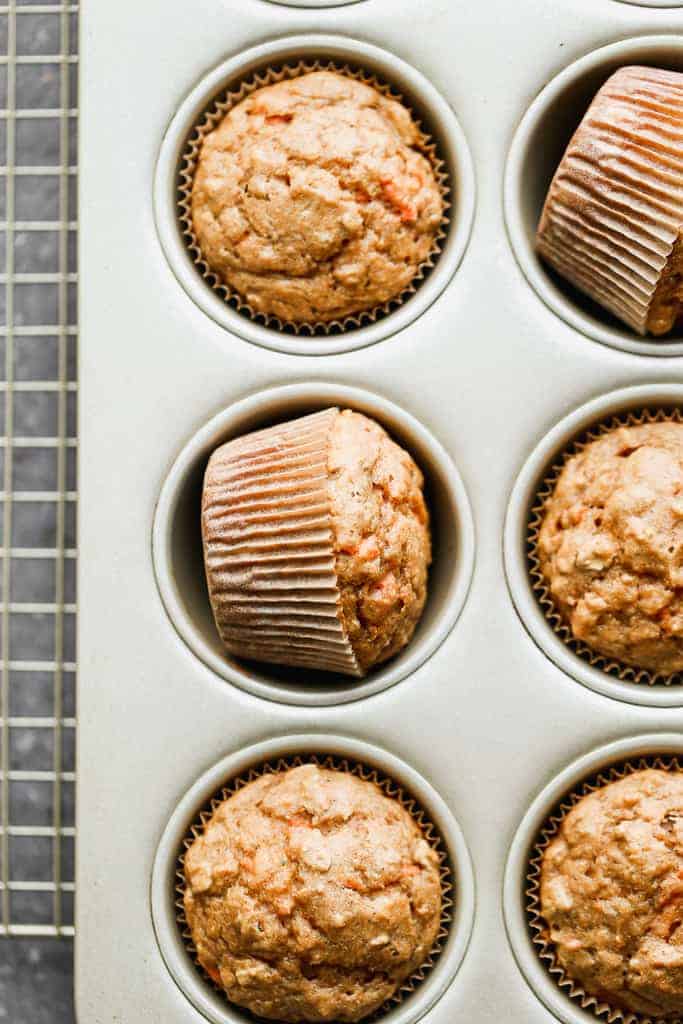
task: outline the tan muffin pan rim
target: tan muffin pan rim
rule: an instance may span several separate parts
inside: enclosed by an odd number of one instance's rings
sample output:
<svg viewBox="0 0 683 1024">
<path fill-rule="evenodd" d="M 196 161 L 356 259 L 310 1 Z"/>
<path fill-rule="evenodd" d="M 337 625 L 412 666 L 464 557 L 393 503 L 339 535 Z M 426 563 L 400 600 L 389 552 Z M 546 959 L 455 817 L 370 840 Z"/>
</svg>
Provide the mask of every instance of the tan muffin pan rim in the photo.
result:
<svg viewBox="0 0 683 1024">
<path fill-rule="evenodd" d="M 683 340 L 680 329 L 672 333 L 672 340 L 643 338 L 604 311 L 605 321 L 584 309 L 557 285 L 535 249 L 536 226 L 542 209 L 528 211 L 529 180 L 528 167 L 536 135 L 552 107 L 562 99 L 565 93 L 584 78 L 595 74 L 604 68 L 603 82 L 621 66 L 642 64 L 670 67 L 672 54 L 676 57 L 677 69 L 683 71 L 683 36 L 667 35 L 646 35 L 620 40 L 592 51 L 565 67 L 543 88 L 527 109 L 517 127 L 508 153 L 504 177 L 504 214 L 508 237 L 513 253 L 526 280 L 545 305 L 564 322 L 587 337 L 615 349 L 638 355 L 668 357 L 683 356 Z M 590 99 L 583 111 L 577 111 L 576 128 L 588 107 Z M 651 6 L 673 6 L 656 3 Z M 564 143 L 571 141 L 569 134 Z"/>
<path fill-rule="evenodd" d="M 683 755 L 683 734 L 663 732 L 637 735 L 619 739 L 597 748 L 574 760 L 550 780 L 534 799 L 520 822 L 511 844 L 505 868 L 503 887 L 503 911 L 508 940 L 518 967 L 530 988 L 547 1009 L 564 1024 L 594 1024 L 599 1018 L 589 1009 L 584 1009 L 558 986 L 542 962 L 533 943 L 528 921 L 526 888 L 529 857 L 537 841 L 538 833 L 560 801 L 582 782 L 604 768 L 641 757 L 656 755 Z"/>
<path fill-rule="evenodd" d="M 187 441 L 164 480 L 156 507 L 152 532 L 152 553 L 157 586 L 166 611 L 179 637 L 221 683 L 225 680 L 258 697 L 285 704 L 319 707 L 348 703 L 377 694 L 416 672 L 439 648 L 455 626 L 466 600 L 474 568 L 475 548 L 474 522 L 466 489 L 451 456 L 427 428 L 397 404 L 373 392 L 336 383 L 310 382 L 285 385 L 254 393 L 229 405 L 206 423 Z M 177 522 L 189 478 L 205 465 L 211 452 L 223 442 L 273 421 L 280 422 L 330 406 L 349 407 L 378 420 L 396 440 L 410 451 L 425 475 L 427 485 L 434 484 L 439 493 L 427 497 L 435 530 L 434 560 L 430 572 L 428 601 L 412 640 L 403 651 L 360 681 L 322 672 L 313 679 L 304 669 L 288 670 L 287 679 L 295 677 L 297 682 L 283 684 L 272 666 L 241 662 L 222 650 L 206 594 L 204 609 L 200 593 L 189 597 L 177 567 Z M 438 540 L 446 531 L 439 519 L 449 528 L 451 543 Z M 199 504 L 195 515 L 199 537 Z M 196 571 L 204 578 L 201 565 Z"/>
<path fill-rule="evenodd" d="M 226 756 L 201 776 L 179 801 L 165 828 L 156 851 L 152 873 L 150 895 L 155 936 L 163 959 L 174 981 L 190 1002 L 213 1024 L 243 1024 L 249 1016 L 227 1002 L 204 982 L 189 955 L 178 930 L 174 902 L 175 874 L 179 849 L 189 826 L 199 810 L 224 782 L 253 766 L 275 758 L 305 753 L 335 754 L 375 767 L 415 797 L 442 836 L 453 870 L 455 889 L 455 909 L 449 935 L 437 962 L 413 993 L 382 1017 L 382 1024 L 414 1024 L 434 1006 L 450 985 L 466 953 L 473 925 L 475 901 L 474 878 L 469 852 L 461 829 L 449 807 L 423 776 L 398 757 L 381 748 L 358 739 L 327 733 L 302 733 L 269 739 Z"/>
<path fill-rule="evenodd" d="M 613 415 L 641 408 L 683 406 L 683 384 L 662 383 L 631 386 L 601 395 L 582 405 L 557 422 L 539 442 L 528 457 L 517 477 L 509 499 L 504 528 L 504 565 L 509 592 L 520 620 L 532 639 L 550 660 L 574 680 L 604 696 L 644 707 L 683 708 L 683 685 L 650 686 L 617 679 L 579 657 L 552 629 L 534 592 L 528 566 L 527 549 L 529 515 L 540 485 L 552 464 L 573 439 L 591 426 Z"/>
<path fill-rule="evenodd" d="M 472 227 L 475 205 L 475 177 L 467 142 L 454 111 L 427 78 L 401 58 L 373 44 L 340 35 L 310 33 L 274 39 L 248 49 L 218 65 L 198 82 L 178 108 L 164 135 L 157 162 L 154 185 L 154 209 L 158 236 L 173 274 L 191 300 L 221 327 L 246 341 L 272 350 L 299 355 L 325 355 L 357 350 L 390 337 L 405 328 L 430 307 L 447 286 L 463 258 Z M 209 102 L 229 84 L 245 78 L 264 65 L 315 57 L 351 62 L 379 75 L 409 100 L 417 96 L 429 122 L 425 127 L 434 137 L 446 166 L 452 169 L 450 225 L 433 268 L 411 297 L 382 318 L 361 327 L 330 336 L 294 336 L 260 324 L 231 308 L 201 277 L 191 258 L 181 232 L 177 212 L 177 180 L 178 166 L 189 132 Z"/>
</svg>

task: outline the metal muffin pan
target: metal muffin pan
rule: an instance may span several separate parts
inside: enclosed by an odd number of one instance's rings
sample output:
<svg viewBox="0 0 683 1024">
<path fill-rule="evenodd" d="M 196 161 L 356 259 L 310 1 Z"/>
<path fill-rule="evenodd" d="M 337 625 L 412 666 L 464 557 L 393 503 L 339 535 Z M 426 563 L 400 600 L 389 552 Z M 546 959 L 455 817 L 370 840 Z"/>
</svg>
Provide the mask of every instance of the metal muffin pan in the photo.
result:
<svg viewBox="0 0 683 1024">
<path fill-rule="evenodd" d="M 389 769 L 412 772 L 433 790 L 463 834 L 474 875 L 472 936 L 457 973 L 437 967 L 400 1009 L 409 1020 L 525 1023 L 563 1019 L 561 1007 L 528 986 L 507 936 L 503 916 L 503 873 L 513 838 L 537 795 L 553 779 L 608 743 L 655 734 L 683 735 L 681 706 L 646 706 L 630 694 L 583 686 L 529 636 L 506 585 L 502 535 L 512 492 L 530 454 L 585 403 L 636 385 L 662 392 L 683 382 L 683 360 L 676 345 L 599 344 L 593 330 L 551 309 L 522 273 L 511 241 L 514 218 L 526 224 L 550 165 L 526 147 L 532 188 L 505 189 L 525 115 L 545 86 L 584 57 L 600 85 L 598 49 L 635 38 L 633 53 L 656 52 L 666 67 L 680 61 L 683 10 L 600 0 L 518 0 L 511 20 L 509 0 L 469 4 L 456 0 L 370 0 L 334 7 L 273 4 L 255 0 L 149 0 L 135 10 L 135 58 L 121 76 L 120 55 L 131 50 L 131 25 L 108 0 L 91 0 L 82 13 L 81 289 L 80 657 L 76 988 L 80 1024 L 144 1020 L 183 1024 L 211 1019 L 168 970 L 153 926 L 153 861 L 164 856 L 165 831 L 213 779 L 242 759 L 253 744 L 291 743 L 370 745 Z M 437 298 L 376 343 L 353 351 L 339 335 L 340 351 L 315 353 L 323 339 L 296 338 L 296 350 L 282 352 L 213 317 L 178 281 L 165 255 L 158 214 L 160 156 L 186 99 L 212 72 L 255 46 L 286 47 L 285 37 L 309 37 L 312 50 L 324 44 L 321 34 L 362 41 L 357 63 L 371 46 L 396 57 L 396 75 L 410 67 L 432 84 L 447 128 L 453 110 L 472 158 L 473 178 L 454 182 L 478 206 L 464 257 Z M 430 478 L 438 465 L 457 467 L 451 505 L 446 487 L 436 496 L 437 527 L 460 518 L 460 549 L 449 564 L 439 535 L 432 622 L 405 655 L 406 672 L 387 665 L 390 686 L 370 675 L 351 701 L 332 681 L 327 699 L 301 703 L 301 692 L 320 681 L 283 679 L 264 672 L 262 696 L 237 666 L 220 669 L 217 649 L 190 615 L 183 623 L 163 602 L 199 569 L 196 541 L 175 546 L 179 569 L 170 567 L 168 530 L 182 465 L 198 467 L 208 446 L 240 424 L 278 418 L 283 413 L 342 400 L 371 410 L 414 450 Z M 544 123 L 544 145 L 557 156 L 583 112 L 575 104 Z M 523 879 L 508 870 L 507 891 L 520 893 Z M 467 926 L 453 931 L 464 952 Z M 576 318 L 595 316 L 576 301 Z M 210 660 L 197 649 L 198 638 L 212 651 Z M 467 529 L 467 492 L 475 530 Z"/>
</svg>

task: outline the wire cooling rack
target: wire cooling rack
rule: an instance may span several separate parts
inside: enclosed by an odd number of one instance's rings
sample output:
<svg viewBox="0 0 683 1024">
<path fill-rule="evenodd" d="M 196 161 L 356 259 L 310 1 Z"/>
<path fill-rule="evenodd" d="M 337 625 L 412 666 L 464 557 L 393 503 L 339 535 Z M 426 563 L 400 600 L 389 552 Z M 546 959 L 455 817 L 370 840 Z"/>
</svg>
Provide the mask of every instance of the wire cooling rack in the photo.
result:
<svg viewBox="0 0 683 1024">
<path fill-rule="evenodd" d="M 2 673 L 0 685 L 0 935 L 69 935 L 73 933 L 75 676 L 76 340 L 76 260 L 77 4 L 16 0 L 0 5 L 0 259 L 0 412 L 5 424 L 0 450 L 2 545 L 0 608 Z"/>
</svg>

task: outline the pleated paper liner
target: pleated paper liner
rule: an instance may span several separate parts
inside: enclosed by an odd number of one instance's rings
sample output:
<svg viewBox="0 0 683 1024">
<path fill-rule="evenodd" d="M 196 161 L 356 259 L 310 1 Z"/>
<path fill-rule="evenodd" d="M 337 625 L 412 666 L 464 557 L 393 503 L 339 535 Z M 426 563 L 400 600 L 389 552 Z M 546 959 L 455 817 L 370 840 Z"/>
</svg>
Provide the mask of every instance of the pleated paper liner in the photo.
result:
<svg viewBox="0 0 683 1024">
<path fill-rule="evenodd" d="M 180 160 L 177 197 L 177 210 L 183 238 L 197 270 L 210 288 L 239 313 L 255 322 L 288 334 L 315 336 L 334 335 L 360 328 L 385 317 L 411 297 L 436 264 L 448 232 L 451 186 L 445 163 L 439 154 L 436 141 L 425 131 L 409 105 L 393 87 L 359 66 L 321 59 L 275 64 L 233 84 L 210 103 L 189 135 Z M 444 216 L 429 256 L 419 267 L 413 281 L 401 294 L 374 308 L 328 322 L 296 323 L 253 310 L 242 296 L 218 278 L 204 259 L 194 229 L 191 210 L 191 198 L 194 176 L 203 139 L 219 124 L 229 110 L 257 89 L 312 72 L 322 70 L 333 71 L 347 76 L 374 88 L 383 95 L 402 103 L 410 110 L 420 133 L 419 150 L 430 162 L 443 200 Z"/>
<path fill-rule="evenodd" d="M 538 488 L 529 513 L 526 543 L 527 549 L 527 564 L 533 592 L 549 626 L 568 648 L 585 662 L 616 679 L 640 685 L 655 686 L 673 686 L 683 684 L 683 672 L 667 675 L 654 673 L 650 670 L 625 664 L 595 651 L 572 635 L 570 628 L 556 604 L 541 569 L 538 547 L 539 536 L 544 516 L 546 503 L 553 493 L 561 473 L 568 460 L 603 435 L 618 428 L 666 421 L 683 423 L 683 415 L 678 408 L 646 408 L 615 415 L 590 427 L 571 442 L 549 469 Z"/>
<path fill-rule="evenodd" d="M 192 843 L 203 831 L 214 812 L 220 804 L 246 785 L 265 774 L 279 773 L 306 764 L 315 764 L 322 768 L 350 773 L 366 781 L 375 783 L 387 797 L 398 800 L 416 822 L 424 838 L 436 852 L 439 860 L 442 900 L 440 927 L 433 946 L 423 964 L 403 982 L 391 998 L 372 1014 L 363 1019 L 364 1024 L 374 1024 L 414 992 L 436 964 L 452 927 L 454 907 L 457 896 L 453 869 L 443 837 L 418 802 L 393 779 L 375 768 L 354 760 L 334 755 L 305 754 L 271 759 L 230 780 L 201 809 L 188 829 L 178 853 L 175 876 L 174 899 L 178 928 L 186 949 L 195 966 L 206 982 L 229 1002 L 224 991 L 208 974 L 199 961 L 185 913 L 183 900 L 185 889 L 184 862 L 185 855 Z M 248 1011 L 239 1008 L 247 1019 L 261 1020 Z"/>
<path fill-rule="evenodd" d="M 582 798 L 612 782 L 618 781 L 637 771 L 653 768 L 674 772 L 683 770 L 683 759 L 673 755 L 652 755 L 624 761 L 605 768 L 586 779 L 562 798 L 539 831 L 529 857 L 525 879 L 525 904 L 528 924 L 533 944 L 540 960 L 556 985 L 581 1008 L 591 1012 L 599 1019 L 610 1024 L 659 1024 L 663 1018 L 654 1018 L 616 1007 L 588 993 L 568 975 L 558 961 L 554 945 L 548 937 L 546 923 L 541 915 L 540 892 L 542 862 L 546 849 L 558 834 L 563 820 Z M 666 1024 L 683 1024 L 683 1017 L 666 1019 Z"/>
<path fill-rule="evenodd" d="M 296 667 L 328 670 L 359 678 L 362 674 L 341 620 L 327 468 L 330 434 L 339 410 L 332 408 L 246 435 L 222 446 L 212 454 L 206 471 L 202 501 L 202 530 L 207 583 L 216 626 L 225 646 L 238 657 Z"/>
<path fill-rule="evenodd" d="M 672 328 L 661 323 L 661 316 L 649 319 L 661 296 L 664 301 L 672 290 L 666 280 L 673 275 L 672 252 L 683 227 L 683 74 L 645 67 L 625 67 L 616 72 L 599 91 L 570 143 L 551 184 L 538 229 L 537 246 L 541 255 L 565 278 L 639 333 L 664 333 Z"/>
</svg>

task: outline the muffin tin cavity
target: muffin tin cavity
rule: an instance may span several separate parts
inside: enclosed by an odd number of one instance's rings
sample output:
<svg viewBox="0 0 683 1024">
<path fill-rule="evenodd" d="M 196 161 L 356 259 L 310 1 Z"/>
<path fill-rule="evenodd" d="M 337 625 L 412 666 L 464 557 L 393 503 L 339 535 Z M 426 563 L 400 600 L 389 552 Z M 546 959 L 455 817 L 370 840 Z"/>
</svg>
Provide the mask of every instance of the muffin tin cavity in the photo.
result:
<svg viewBox="0 0 683 1024">
<path fill-rule="evenodd" d="M 251 342 L 268 348 L 296 354 L 328 354 L 358 349 L 390 336 L 414 321 L 440 295 L 460 263 L 469 237 L 474 211 L 474 176 L 467 144 L 458 122 L 448 103 L 418 71 L 393 55 L 373 45 L 340 36 L 294 36 L 262 44 L 222 63 L 205 77 L 186 98 L 168 128 L 161 147 L 155 178 L 155 212 L 159 237 L 172 270 L 191 299 L 219 325 Z M 375 310 L 324 325 L 305 325 L 298 328 L 252 313 L 245 304 L 217 284 L 194 244 L 187 206 L 192 167 L 202 126 L 228 94 L 234 97 L 255 87 L 322 67 L 337 70 L 372 84 L 405 103 L 429 140 L 424 154 L 430 156 L 447 208 L 436 251 L 420 269 L 413 285 L 400 297 Z"/>
<path fill-rule="evenodd" d="M 362 0 L 268 0 L 266 1 L 278 6 L 284 6 L 298 8 L 306 8 L 321 9 L 325 8 L 346 6 L 364 1 Z"/>
<path fill-rule="evenodd" d="M 356 388 L 320 383 L 289 385 L 262 392 L 236 403 L 209 421 L 182 449 L 162 487 L 153 527 L 153 556 L 157 582 L 164 605 L 180 637 L 203 663 L 218 675 L 255 695 L 284 703 L 318 706 L 349 702 L 382 691 L 415 671 L 433 654 L 454 626 L 466 598 L 474 562 L 474 528 L 468 499 L 457 469 L 438 441 L 412 416 L 380 396 Z M 200 526 L 200 503 L 203 474 L 210 454 L 220 444 L 241 434 L 333 406 L 354 409 L 377 420 L 413 457 L 425 476 L 425 497 L 431 514 L 433 558 L 429 576 L 427 603 L 412 640 L 401 653 L 360 681 L 337 674 L 240 662 L 224 650 L 214 623 L 205 582 Z"/>
<path fill-rule="evenodd" d="M 579 682 L 604 695 L 630 703 L 654 707 L 683 707 L 683 686 L 680 676 L 658 677 L 602 657 L 571 638 L 568 628 L 564 626 L 542 581 L 535 552 L 534 540 L 543 496 L 549 493 L 567 454 L 572 454 L 576 445 L 599 435 L 604 427 L 617 426 L 625 422 L 650 421 L 656 418 L 679 418 L 683 395 L 683 386 L 666 384 L 631 387 L 603 396 L 582 406 L 559 422 L 535 448 L 519 474 L 511 495 L 505 524 L 504 543 L 505 570 L 512 599 L 521 620 L 535 642 L 556 665 Z"/>
<path fill-rule="evenodd" d="M 552 944 L 546 940 L 544 923 L 539 914 L 539 885 L 540 863 L 544 850 L 557 832 L 563 817 L 580 798 L 598 787 L 647 767 L 680 771 L 683 755 L 683 737 L 678 734 L 661 733 L 637 736 L 615 741 L 586 754 L 564 769 L 539 793 L 524 816 L 512 842 L 505 870 L 503 897 L 505 922 L 508 939 L 519 968 L 531 988 L 546 1008 L 565 1024 L 595 1024 L 596 1020 L 637 1024 L 646 1019 L 614 1008 L 587 994 L 567 977 L 555 958 Z"/>
<path fill-rule="evenodd" d="M 460 828 L 443 800 L 419 774 L 392 754 L 364 742 L 336 736 L 309 734 L 271 739 L 226 757 L 201 777 L 180 801 L 162 836 L 154 862 L 151 891 L 153 920 L 157 941 L 168 970 L 192 1005 L 214 1024 L 238 1024 L 253 1017 L 228 1002 L 222 992 L 216 988 L 196 963 L 183 921 L 182 902 L 182 859 L 189 840 L 200 830 L 213 803 L 264 772 L 285 769 L 301 763 L 316 763 L 324 767 L 340 768 L 376 782 L 386 794 L 398 798 L 421 825 L 423 833 L 440 857 L 443 898 L 442 924 L 429 960 L 406 982 L 398 994 L 367 1020 L 398 1024 L 414 1024 L 441 998 L 457 971 L 467 950 L 474 912 L 474 883 L 468 851 Z"/>
<path fill-rule="evenodd" d="M 512 248 L 526 279 L 546 305 L 568 324 L 588 337 L 622 351 L 644 355 L 675 356 L 683 354 L 683 334 L 679 328 L 659 339 L 642 338 L 564 280 L 542 261 L 535 250 L 535 233 L 549 186 L 566 148 L 599 88 L 621 66 L 642 64 L 679 72 L 683 70 L 683 39 L 675 36 L 652 36 L 619 41 L 590 53 L 564 69 L 544 88 L 525 113 L 515 133 L 506 166 L 504 189 L 505 218 Z"/>
</svg>

